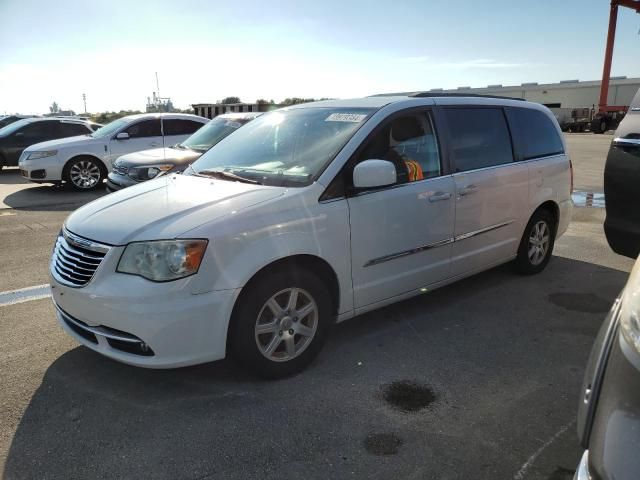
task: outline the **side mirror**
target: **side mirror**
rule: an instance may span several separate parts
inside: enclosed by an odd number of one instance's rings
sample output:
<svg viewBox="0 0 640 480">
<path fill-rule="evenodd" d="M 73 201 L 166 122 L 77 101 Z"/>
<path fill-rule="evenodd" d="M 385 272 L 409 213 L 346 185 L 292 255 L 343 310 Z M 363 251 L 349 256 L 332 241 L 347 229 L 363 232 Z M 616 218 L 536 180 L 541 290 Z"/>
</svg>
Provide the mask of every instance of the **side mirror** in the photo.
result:
<svg viewBox="0 0 640 480">
<path fill-rule="evenodd" d="M 372 188 L 388 186 L 395 184 L 397 180 L 395 167 L 393 163 L 385 160 L 372 159 L 363 161 L 356 166 L 353 171 L 353 184 L 355 188 Z"/>
<path fill-rule="evenodd" d="M 126 132 L 121 132 L 117 134 L 115 138 L 118 140 L 125 140 L 130 138 L 128 133 Z"/>
</svg>

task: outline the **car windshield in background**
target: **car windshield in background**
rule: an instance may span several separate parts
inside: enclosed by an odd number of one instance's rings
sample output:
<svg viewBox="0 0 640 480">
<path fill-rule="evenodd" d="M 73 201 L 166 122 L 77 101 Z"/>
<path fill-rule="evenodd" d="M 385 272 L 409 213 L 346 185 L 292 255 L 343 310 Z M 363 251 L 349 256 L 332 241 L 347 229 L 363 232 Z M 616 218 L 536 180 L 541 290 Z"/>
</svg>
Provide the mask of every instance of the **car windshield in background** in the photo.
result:
<svg viewBox="0 0 640 480">
<path fill-rule="evenodd" d="M 104 138 L 114 134 L 120 130 L 123 127 L 129 123 L 129 121 L 124 119 L 119 119 L 111 122 L 95 131 L 91 136 L 95 138 Z"/>
<path fill-rule="evenodd" d="M 17 130 L 30 123 L 31 123 L 31 119 L 22 119 L 5 126 L 5 127 L 0 128 L 0 136 L 5 136 L 11 134 Z"/>
<path fill-rule="evenodd" d="M 241 126 L 248 122 L 250 119 L 215 118 L 206 124 L 205 126 L 198 130 L 186 140 L 179 145 L 199 152 L 205 152 L 208 150 Z"/>
<path fill-rule="evenodd" d="M 192 165 L 192 173 L 203 175 L 213 175 L 217 172 L 226 172 L 267 185 L 288 186 L 305 186 L 312 182 L 374 111 L 374 109 L 322 108 L 310 107 L 278 111 L 266 114 L 251 122 L 213 147 Z"/>
</svg>

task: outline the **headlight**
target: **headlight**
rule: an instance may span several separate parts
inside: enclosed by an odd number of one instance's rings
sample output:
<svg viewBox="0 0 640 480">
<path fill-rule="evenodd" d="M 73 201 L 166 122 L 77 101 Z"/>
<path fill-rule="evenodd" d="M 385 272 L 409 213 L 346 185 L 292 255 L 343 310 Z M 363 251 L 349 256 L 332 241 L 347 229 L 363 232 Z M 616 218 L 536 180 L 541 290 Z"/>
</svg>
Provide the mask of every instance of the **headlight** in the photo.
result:
<svg viewBox="0 0 640 480">
<path fill-rule="evenodd" d="M 117 268 L 118 272 L 141 276 L 150 280 L 161 282 L 179 279 L 197 273 L 207 246 L 208 240 L 176 240 L 141 242 L 130 243 L 125 249 L 119 261 Z"/>
<path fill-rule="evenodd" d="M 153 165 L 155 166 L 134 167 L 130 168 L 128 172 L 128 176 L 133 179 L 137 181 L 142 181 L 149 180 L 156 177 L 162 172 L 170 170 L 174 165 Z"/>
<path fill-rule="evenodd" d="M 620 315 L 620 322 L 622 334 L 626 341 L 640 353 L 640 262 L 637 261 L 631 273 L 623 294 Z"/>
<path fill-rule="evenodd" d="M 31 152 L 27 155 L 26 160 L 34 160 L 48 157 L 57 155 L 57 150 L 52 150 L 50 151 L 41 151 Z"/>
</svg>

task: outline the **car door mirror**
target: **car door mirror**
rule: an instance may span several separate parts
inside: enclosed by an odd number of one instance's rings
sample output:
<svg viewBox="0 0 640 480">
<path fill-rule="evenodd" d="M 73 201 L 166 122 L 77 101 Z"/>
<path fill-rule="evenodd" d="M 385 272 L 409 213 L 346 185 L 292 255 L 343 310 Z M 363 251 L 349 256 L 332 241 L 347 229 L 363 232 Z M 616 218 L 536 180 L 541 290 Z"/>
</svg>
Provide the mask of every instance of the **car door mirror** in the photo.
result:
<svg viewBox="0 0 640 480">
<path fill-rule="evenodd" d="M 129 134 L 126 132 L 121 132 L 117 134 L 115 138 L 118 140 L 125 140 L 130 138 Z"/>
<path fill-rule="evenodd" d="M 394 164 L 390 161 L 375 159 L 370 159 L 357 164 L 353 171 L 353 184 L 355 188 L 372 188 L 388 186 L 396 183 L 396 170 Z"/>
</svg>

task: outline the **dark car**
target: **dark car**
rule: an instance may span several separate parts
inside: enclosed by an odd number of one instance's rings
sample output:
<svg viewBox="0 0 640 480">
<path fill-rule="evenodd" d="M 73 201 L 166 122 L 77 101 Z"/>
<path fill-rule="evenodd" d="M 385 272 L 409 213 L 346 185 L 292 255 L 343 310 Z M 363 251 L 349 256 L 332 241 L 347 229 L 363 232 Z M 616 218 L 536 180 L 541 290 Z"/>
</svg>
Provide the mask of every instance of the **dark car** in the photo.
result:
<svg viewBox="0 0 640 480">
<path fill-rule="evenodd" d="M 0 129 L 17 121 L 28 118 L 32 118 L 35 116 L 31 115 L 10 115 L 6 116 L 0 117 Z"/>
<path fill-rule="evenodd" d="M 261 113 L 255 112 L 253 113 L 235 113 L 223 114 L 216 117 L 194 133 L 183 142 L 170 147 L 151 149 L 132 153 L 121 156 L 114 162 L 112 170 L 107 179 L 107 190 L 114 191 L 140 183 L 170 172 L 175 173 L 182 171 L 213 146 L 243 125 L 258 117 Z"/>
<path fill-rule="evenodd" d="M 604 226 L 606 237 L 611 247 L 616 253 L 634 258 L 640 254 L 640 185 L 640 89 L 635 96 L 627 114 L 616 130 L 606 161 L 604 175 L 604 188 L 606 207 L 606 218 Z"/>
<path fill-rule="evenodd" d="M 640 457 L 637 453 L 640 445 L 640 260 L 637 260 L 625 288 L 616 300 L 596 339 L 588 362 L 579 403 L 578 424 L 578 435 L 582 446 L 586 449 L 575 475 L 575 480 L 634 480 L 640 478 Z M 640 91 L 636 95 L 628 112 L 615 133 L 606 162 L 604 183 L 606 212 L 605 231 L 609 245 L 615 252 L 635 259 L 640 251 L 640 160 Z"/>
<path fill-rule="evenodd" d="M 49 140 L 82 135 L 93 133 L 101 125 L 82 120 L 57 118 L 28 118 L 19 120 L 0 129 L 0 168 L 7 166 L 17 166 L 21 154 L 29 146 Z"/>
</svg>

